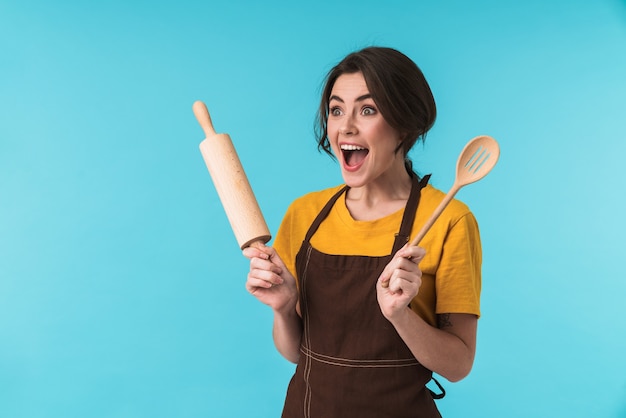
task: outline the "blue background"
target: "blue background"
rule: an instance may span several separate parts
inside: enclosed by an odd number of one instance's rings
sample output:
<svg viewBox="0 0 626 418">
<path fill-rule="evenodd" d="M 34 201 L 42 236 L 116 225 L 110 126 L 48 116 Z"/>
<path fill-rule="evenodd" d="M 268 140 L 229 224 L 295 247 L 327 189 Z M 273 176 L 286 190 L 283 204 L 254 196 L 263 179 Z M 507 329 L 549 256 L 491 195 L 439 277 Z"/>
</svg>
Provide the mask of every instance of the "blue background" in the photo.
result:
<svg viewBox="0 0 626 418">
<path fill-rule="evenodd" d="M 190 109 L 195 99 L 207 102 L 217 130 L 230 133 L 273 233 L 290 201 L 301 194 L 342 182 L 335 163 L 316 151 L 312 130 L 323 74 L 348 52 L 372 44 L 396 47 L 415 60 L 428 78 L 438 103 L 439 117 L 424 146 L 417 146 L 412 155 L 419 172 L 432 172 L 434 185 L 446 191 L 452 184 L 456 159 L 466 140 L 483 133 L 498 138 L 503 152 L 497 167 L 481 182 L 462 190 L 457 197 L 469 204 L 480 222 L 484 248 L 483 294 L 477 358 L 471 375 L 458 384 L 445 384 L 449 396 L 438 403 L 445 417 L 626 417 L 626 283 L 623 272 L 626 196 L 622 179 L 626 149 L 626 2 L 617 0 L 436 1 L 265 2 L 0 0 L 0 417 L 277 417 L 293 367 L 275 352 L 271 339 L 271 312 L 244 291 L 247 261 L 242 257 L 197 147 L 204 136 Z"/>
</svg>

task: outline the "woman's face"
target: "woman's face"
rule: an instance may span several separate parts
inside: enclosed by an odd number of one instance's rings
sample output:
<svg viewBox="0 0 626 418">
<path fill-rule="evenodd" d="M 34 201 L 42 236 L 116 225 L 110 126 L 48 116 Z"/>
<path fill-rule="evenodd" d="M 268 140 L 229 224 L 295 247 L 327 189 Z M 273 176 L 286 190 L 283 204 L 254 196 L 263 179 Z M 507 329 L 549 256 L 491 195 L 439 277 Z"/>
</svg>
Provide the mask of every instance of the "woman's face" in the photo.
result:
<svg viewBox="0 0 626 418">
<path fill-rule="evenodd" d="M 395 152 L 400 142 L 400 134 L 386 122 L 370 94 L 362 72 L 339 75 L 332 89 L 329 102 L 329 112 L 327 126 L 327 132 L 330 145 L 340 164 L 343 178 L 346 184 L 354 188 L 370 184 L 377 181 L 394 180 L 390 177 L 399 173 L 404 173 L 404 157 L 401 151 Z"/>
</svg>

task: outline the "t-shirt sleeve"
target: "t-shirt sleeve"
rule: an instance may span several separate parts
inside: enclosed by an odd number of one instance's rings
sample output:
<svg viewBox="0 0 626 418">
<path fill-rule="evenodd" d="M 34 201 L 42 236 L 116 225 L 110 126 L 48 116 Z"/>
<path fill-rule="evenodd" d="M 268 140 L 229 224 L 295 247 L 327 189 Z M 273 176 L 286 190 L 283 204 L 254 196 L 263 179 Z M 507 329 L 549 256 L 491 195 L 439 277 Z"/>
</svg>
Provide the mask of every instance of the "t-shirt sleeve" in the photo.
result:
<svg viewBox="0 0 626 418">
<path fill-rule="evenodd" d="M 436 314 L 449 313 L 465 313 L 480 316 L 481 273 L 482 255 L 479 230 L 476 220 L 472 213 L 468 212 L 460 217 L 450 228 L 443 244 L 443 250 L 440 263 L 436 272 L 436 293 L 437 297 L 436 308 Z"/>
<path fill-rule="evenodd" d="M 293 245 L 294 231 L 294 219 L 295 214 L 294 203 L 288 209 L 279 227 L 273 245 L 274 248 L 289 270 L 296 277 L 295 264 L 295 260 L 297 248 L 295 250 Z"/>
</svg>

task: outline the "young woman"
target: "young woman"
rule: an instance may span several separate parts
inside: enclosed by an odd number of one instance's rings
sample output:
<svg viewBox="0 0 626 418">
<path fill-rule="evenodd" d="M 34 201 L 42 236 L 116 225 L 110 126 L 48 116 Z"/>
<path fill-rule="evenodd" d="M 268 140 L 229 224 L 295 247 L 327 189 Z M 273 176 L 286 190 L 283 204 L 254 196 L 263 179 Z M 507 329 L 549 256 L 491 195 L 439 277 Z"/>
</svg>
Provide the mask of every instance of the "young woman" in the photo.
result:
<svg viewBox="0 0 626 418">
<path fill-rule="evenodd" d="M 273 338 L 282 356 L 298 365 L 288 388 L 283 417 L 440 417 L 432 393 L 425 386 L 435 372 L 453 382 L 469 374 L 474 360 L 481 281 L 481 248 L 477 222 L 465 204 L 455 200 L 447 208 L 417 248 L 407 245 L 445 195 L 428 184 L 428 176 L 418 177 L 406 155 L 418 139 L 423 139 L 435 121 L 436 109 L 432 93 L 420 69 L 409 58 L 392 48 L 370 47 L 346 56 L 327 76 L 319 111 L 319 147 L 338 160 L 345 185 L 307 194 L 291 204 L 278 231 L 273 247 L 244 249 L 244 255 L 251 260 L 246 289 L 274 312 Z"/>
</svg>

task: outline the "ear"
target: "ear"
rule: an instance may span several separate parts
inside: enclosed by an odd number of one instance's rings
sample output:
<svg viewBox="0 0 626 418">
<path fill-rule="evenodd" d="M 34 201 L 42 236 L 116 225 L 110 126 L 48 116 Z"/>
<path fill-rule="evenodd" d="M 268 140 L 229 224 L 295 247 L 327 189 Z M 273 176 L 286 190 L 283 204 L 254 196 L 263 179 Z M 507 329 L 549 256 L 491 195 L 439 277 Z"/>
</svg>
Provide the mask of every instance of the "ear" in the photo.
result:
<svg viewBox="0 0 626 418">
<path fill-rule="evenodd" d="M 403 146 L 405 142 L 406 138 L 406 134 L 402 134 L 401 132 L 399 139 L 398 140 L 398 144 L 395 149 L 394 152 L 395 153 L 399 153 L 397 152 L 402 151 L 405 157 L 406 155 L 406 153 L 404 153 Z"/>
</svg>

